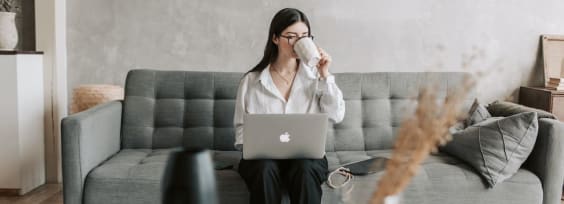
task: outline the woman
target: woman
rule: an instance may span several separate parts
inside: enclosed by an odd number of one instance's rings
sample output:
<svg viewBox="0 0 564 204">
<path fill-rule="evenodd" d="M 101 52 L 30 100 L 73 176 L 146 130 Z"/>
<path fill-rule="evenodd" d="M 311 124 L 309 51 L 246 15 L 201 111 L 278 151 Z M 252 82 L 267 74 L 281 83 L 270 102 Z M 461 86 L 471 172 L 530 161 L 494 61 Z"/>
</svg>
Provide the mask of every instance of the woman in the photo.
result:
<svg viewBox="0 0 564 204">
<path fill-rule="evenodd" d="M 332 61 L 330 55 L 322 49 L 318 48 L 321 55 L 321 59 L 316 67 L 310 67 L 300 61 L 293 49 L 293 44 L 301 37 L 312 37 L 309 22 L 305 14 L 296 9 L 286 8 L 278 12 L 272 20 L 263 57 L 261 61 L 242 78 L 238 90 L 234 118 L 234 124 L 236 128 L 236 138 L 235 147 L 241 151 L 243 147 L 243 114 L 326 113 L 333 122 L 337 123 L 343 120 L 345 109 L 342 93 L 335 83 L 334 78 L 329 71 L 329 67 Z M 239 173 L 245 181 L 250 192 L 251 203 L 281 203 L 281 186 L 286 188 L 292 203 L 320 203 L 322 194 L 321 185 L 327 178 L 327 159 L 321 159 L 253 160 L 241 160 L 239 166 Z"/>
</svg>

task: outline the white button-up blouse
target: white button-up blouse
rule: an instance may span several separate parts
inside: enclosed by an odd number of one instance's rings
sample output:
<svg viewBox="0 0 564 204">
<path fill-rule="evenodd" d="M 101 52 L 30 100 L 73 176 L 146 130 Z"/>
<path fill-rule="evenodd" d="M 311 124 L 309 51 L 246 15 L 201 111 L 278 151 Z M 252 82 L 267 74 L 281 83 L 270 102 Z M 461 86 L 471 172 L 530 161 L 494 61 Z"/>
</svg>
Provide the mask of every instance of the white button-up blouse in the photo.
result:
<svg viewBox="0 0 564 204">
<path fill-rule="evenodd" d="M 326 113 L 332 122 L 337 123 L 342 122 L 345 111 L 345 104 L 342 93 L 335 82 L 334 76 L 330 75 L 324 79 L 320 78 L 316 68 L 310 67 L 301 62 L 296 77 L 295 77 L 288 101 L 286 101 L 275 85 L 273 81 L 268 67 L 261 72 L 249 72 L 241 79 L 236 98 L 234 118 L 234 126 L 236 130 L 235 147 L 241 151 L 243 143 L 243 119 L 245 114 L 279 114 L 302 113 Z"/>
</svg>

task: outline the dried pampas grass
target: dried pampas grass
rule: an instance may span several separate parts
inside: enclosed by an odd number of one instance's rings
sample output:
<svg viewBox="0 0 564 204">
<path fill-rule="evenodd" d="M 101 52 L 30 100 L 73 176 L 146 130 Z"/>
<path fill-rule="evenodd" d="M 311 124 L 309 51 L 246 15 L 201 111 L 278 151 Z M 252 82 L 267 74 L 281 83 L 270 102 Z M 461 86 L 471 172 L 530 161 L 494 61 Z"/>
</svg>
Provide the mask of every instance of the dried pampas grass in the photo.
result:
<svg viewBox="0 0 564 204">
<path fill-rule="evenodd" d="M 474 88 L 474 82 L 469 76 L 465 77 L 461 86 L 448 96 L 442 104 L 437 103 L 436 90 L 428 87 L 423 89 L 420 94 L 418 100 L 418 105 L 414 115 L 403 121 L 399 130 L 397 138 L 395 142 L 391 158 L 387 164 L 385 172 L 379 181 L 375 192 L 372 194 L 371 204 L 384 204 L 385 197 L 396 195 L 406 188 L 412 178 L 417 172 L 422 161 L 426 159 L 431 152 L 436 152 L 438 145 L 444 145 L 453 138 L 449 133 L 449 128 L 456 124 L 466 114 L 461 111 L 463 102 L 471 88 Z"/>
</svg>

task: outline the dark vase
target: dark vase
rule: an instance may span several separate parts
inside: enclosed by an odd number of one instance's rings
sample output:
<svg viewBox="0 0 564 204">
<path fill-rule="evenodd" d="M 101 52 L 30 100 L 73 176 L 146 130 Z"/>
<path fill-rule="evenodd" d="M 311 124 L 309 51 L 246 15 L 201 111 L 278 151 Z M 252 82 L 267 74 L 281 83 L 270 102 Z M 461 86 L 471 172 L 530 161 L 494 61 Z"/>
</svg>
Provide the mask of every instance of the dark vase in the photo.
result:
<svg viewBox="0 0 564 204">
<path fill-rule="evenodd" d="M 171 154 L 168 160 L 164 175 L 162 186 L 162 204 L 217 204 L 218 202 L 214 169 L 209 151 L 204 149 L 187 149 L 180 151 L 176 151 Z"/>
</svg>

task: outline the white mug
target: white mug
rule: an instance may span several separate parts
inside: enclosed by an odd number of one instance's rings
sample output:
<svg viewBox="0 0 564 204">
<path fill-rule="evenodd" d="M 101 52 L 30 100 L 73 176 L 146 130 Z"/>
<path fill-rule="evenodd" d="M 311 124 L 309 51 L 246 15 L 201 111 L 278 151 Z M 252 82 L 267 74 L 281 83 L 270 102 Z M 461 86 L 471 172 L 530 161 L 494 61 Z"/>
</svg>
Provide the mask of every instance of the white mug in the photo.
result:
<svg viewBox="0 0 564 204">
<path fill-rule="evenodd" d="M 294 50 L 298 56 L 298 58 L 304 62 L 307 66 L 313 67 L 317 65 L 321 58 L 320 54 L 317 47 L 314 43 L 311 37 L 303 37 L 298 40 L 295 43 L 293 47 Z"/>
</svg>

